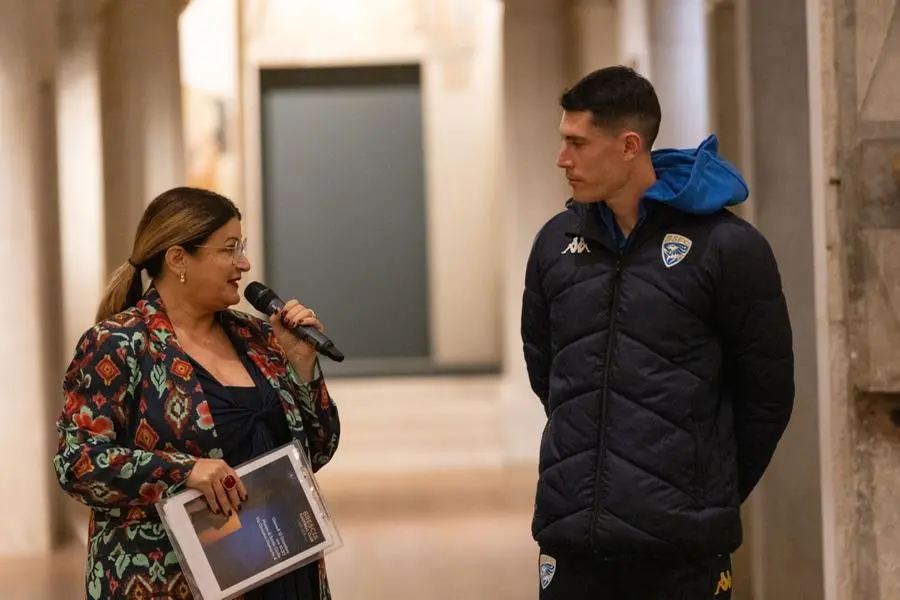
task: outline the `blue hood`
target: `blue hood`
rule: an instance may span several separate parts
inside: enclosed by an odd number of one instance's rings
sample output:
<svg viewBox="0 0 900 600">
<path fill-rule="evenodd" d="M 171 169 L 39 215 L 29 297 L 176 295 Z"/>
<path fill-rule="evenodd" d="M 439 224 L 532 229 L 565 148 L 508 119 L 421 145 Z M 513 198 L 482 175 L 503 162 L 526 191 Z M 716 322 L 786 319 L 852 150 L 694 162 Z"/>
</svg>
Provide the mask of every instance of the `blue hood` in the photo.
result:
<svg viewBox="0 0 900 600">
<path fill-rule="evenodd" d="M 651 158 L 657 177 L 657 182 L 647 190 L 644 197 L 666 204 L 684 212 L 699 214 L 711 214 L 725 207 L 737 205 L 745 201 L 749 192 L 745 181 L 735 167 L 718 156 L 718 138 L 712 134 L 698 148 L 685 150 L 666 149 L 651 152 Z"/>
</svg>

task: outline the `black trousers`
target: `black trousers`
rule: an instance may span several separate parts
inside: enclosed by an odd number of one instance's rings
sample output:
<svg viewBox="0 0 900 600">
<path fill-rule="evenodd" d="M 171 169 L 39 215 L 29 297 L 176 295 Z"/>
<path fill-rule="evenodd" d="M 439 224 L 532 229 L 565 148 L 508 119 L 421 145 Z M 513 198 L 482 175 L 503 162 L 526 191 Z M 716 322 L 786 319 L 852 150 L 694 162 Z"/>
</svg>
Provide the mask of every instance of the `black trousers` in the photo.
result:
<svg viewBox="0 0 900 600">
<path fill-rule="evenodd" d="M 729 555 L 715 556 L 698 560 L 684 560 L 676 558 L 629 561 L 601 561 L 594 557 L 556 556 L 541 554 L 539 562 L 540 584 L 539 600 L 730 600 L 732 586 L 731 559 Z"/>
</svg>

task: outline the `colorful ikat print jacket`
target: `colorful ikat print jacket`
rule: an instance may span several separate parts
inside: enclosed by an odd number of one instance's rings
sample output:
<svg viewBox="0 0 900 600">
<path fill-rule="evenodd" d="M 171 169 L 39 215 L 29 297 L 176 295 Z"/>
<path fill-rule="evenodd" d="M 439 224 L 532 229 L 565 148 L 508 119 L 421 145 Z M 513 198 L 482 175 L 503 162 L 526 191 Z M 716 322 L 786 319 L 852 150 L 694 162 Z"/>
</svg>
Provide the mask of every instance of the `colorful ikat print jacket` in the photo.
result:
<svg viewBox="0 0 900 600">
<path fill-rule="evenodd" d="M 67 493 L 91 508 L 86 579 L 87 599 L 186 600 L 193 596 L 153 504 L 182 490 L 196 458 L 223 458 L 213 418 L 187 355 L 180 346 L 157 291 L 152 287 L 136 306 L 94 326 L 83 335 L 64 378 L 65 405 L 58 420 L 59 446 L 53 461 L 61 486 Z M 223 325 L 246 346 L 249 356 L 279 394 L 293 436 L 305 446 L 315 471 L 330 461 L 338 445 L 340 426 L 337 410 L 319 373 L 313 382 L 303 383 L 287 360 L 267 322 L 236 311 L 222 313 Z M 323 562 L 319 562 L 320 600 L 331 600 Z"/>
</svg>

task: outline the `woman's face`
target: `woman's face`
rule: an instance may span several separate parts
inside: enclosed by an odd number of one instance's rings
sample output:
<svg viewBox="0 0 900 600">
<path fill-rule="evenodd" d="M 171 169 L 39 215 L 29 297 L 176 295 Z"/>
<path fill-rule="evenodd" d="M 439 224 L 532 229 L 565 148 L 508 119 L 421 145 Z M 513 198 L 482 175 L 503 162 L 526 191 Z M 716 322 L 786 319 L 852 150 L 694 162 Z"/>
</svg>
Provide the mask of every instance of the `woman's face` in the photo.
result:
<svg viewBox="0 0 900 600">
<path fill-rule="evenodd" d="M 239 283 L 243 273 L 250 269 L 250 263 L 244 255 L 244 244 L 240 220 L 234 218 L 215 232 L 198 248 L 194 255 L 185 255 L 184 260 L 185 281 L 183 285 L 192 304 L 212 312 L 223 310 L 240 302 Z"/>
</svg>

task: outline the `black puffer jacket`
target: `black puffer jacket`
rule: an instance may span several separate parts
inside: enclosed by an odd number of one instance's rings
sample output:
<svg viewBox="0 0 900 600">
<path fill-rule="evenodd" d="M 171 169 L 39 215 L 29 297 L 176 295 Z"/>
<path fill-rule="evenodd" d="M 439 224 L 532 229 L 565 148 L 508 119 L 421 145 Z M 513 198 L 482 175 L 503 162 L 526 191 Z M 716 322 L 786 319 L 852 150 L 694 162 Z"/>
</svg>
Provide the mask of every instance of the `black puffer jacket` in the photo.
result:
<svg viewBox="0 0 900 600">
<path fill-rule="evenodd" d="M 567 210 L 553 218 L 537 235 L 527 269 L 522 322 L 525 355 L 531 382 L 549 417 L 542 437 L 533 534 L 545 553 L 590 553 L 608 559 L 665 555 L 698 556 L 733 552 L 741 543 L 740 505 L 761 477 L 790 418 L 794 392 L 791 330 L 776 263 L 767 241 L 752 226 L 723 209 L 708 215 L 689 214 L 652 200 L 647 202 L 648 213 L 622 250 L 594 206 L 569 203 Z"/>
</svg>

